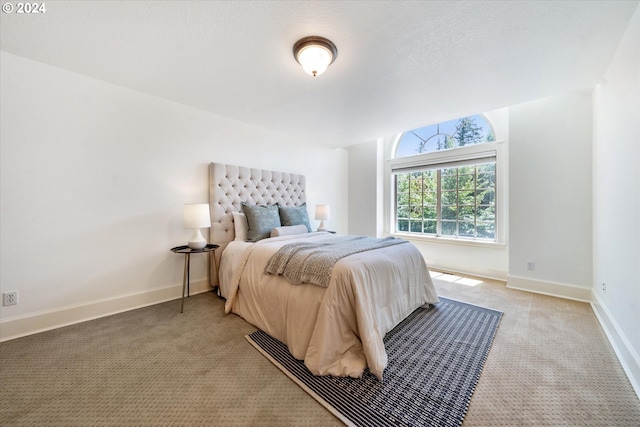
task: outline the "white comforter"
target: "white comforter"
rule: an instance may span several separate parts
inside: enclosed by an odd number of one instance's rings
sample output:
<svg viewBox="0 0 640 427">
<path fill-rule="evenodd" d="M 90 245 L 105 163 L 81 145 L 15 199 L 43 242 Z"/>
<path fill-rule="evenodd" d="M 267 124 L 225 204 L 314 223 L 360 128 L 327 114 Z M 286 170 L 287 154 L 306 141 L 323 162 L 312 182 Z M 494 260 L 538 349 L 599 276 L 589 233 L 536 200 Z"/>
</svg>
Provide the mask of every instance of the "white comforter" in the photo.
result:
<svg viewBox="0 0 640 427">
<path fill-rule="evenodd" d="M 264 274 L 265 266 L 272 254 L 283 245 L 297 241 L 317 241 L 331 238 L 330 233 L 314 233 L 265 239 L 256 243 L 230 242 L 223 252 L 220 268 L 220 293 L 227 299 L 225 310 L 239 315 L 249 322 L 287 345 L 293 356 L 303 361 L 313 374 L 360 377 L 366 367 L 381 380 L 387 363 L 387 356 L 383 341 L 384 336 L 416 308 L 427 303 L 438 303 L 438 298 L 424 259 L 413 244 L 407 243 L 359 253 L 342 258 L 334 265 L 328 288 L 311 284 L 293 285 L 281 276 Z"/>
</svg>

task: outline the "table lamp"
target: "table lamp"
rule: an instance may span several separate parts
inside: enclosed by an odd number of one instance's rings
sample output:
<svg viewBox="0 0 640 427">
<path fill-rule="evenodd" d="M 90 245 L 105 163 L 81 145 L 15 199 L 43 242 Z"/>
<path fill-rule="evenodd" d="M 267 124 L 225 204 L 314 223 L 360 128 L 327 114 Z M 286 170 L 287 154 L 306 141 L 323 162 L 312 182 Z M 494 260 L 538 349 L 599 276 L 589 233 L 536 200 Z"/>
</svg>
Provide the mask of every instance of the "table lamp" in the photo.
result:
<svg viewBox="0 0 640 427">
<path fill-rule="evenodd" d="M 206 246 L 207 242 L 201 233 L 201 228 L 211 228 L 209 204 L 185 204 L 183 212 L 183 228 L 194 229 L 194 233 L 187 245 L 192 249 L 202 249 Z"/>
<path fill-rule="evenodd" d="M 315 219 L 321 221 L 318 227 L 317 231 L 327 231 L 324 224 L 324 220 L 330 220 L 330 206 L 323 204 L 318 204 L 315 208 Z"/>
</svg>

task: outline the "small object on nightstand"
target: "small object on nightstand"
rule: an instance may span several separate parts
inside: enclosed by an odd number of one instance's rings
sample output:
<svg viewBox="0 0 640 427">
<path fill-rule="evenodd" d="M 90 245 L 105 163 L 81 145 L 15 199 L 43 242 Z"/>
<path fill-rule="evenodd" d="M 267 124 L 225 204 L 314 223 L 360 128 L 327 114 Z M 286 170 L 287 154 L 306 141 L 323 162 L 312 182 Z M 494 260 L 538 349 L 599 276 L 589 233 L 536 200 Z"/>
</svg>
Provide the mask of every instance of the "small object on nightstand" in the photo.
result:
<svg viewBox="0 0 640 427">
<path fill-rule="evenodd" d="M 201 233 L 201 228 L 207 228 L 211 227 L 210 216 L 210 209 L 209 204 L 185 204 L 183 211 L 183 227 L 189 229 L 194 229 L 194 233 L 188 243 L 188 247 L 195 249 L 201 249 L 205 248 L 207 244 L 206 240 Z"/>
<path fill-rule="evenodd" d="M 220 246 L 213 244 L 206 244 L 206 246 L 200 249 L 193 249 L 188 246 L 178 246 L 170 249 L 172 252 L 186 255 L 185 256 L 185 260 L 183 278 L 182 298 L 181 305 L 181 313 L 183 313 L 184 302 L 185 294 L 185 289 L 187 293 L 187 298 L 189 295 L 190 269 L 190 255 L 193 253 L 203 253 L 215 251 Z M 215 263 L 215 257 L 213 257 L 214 261 Z"/>
<path fill-rule="evenodd" d="M 325 227 L 324 221 L 330 219 L 330 206 L 323 204 L 317 204 L 315 210 L 315 219 L 321 221 L 318 227 L 317 231 L 327 231 Z"/>
</svg>

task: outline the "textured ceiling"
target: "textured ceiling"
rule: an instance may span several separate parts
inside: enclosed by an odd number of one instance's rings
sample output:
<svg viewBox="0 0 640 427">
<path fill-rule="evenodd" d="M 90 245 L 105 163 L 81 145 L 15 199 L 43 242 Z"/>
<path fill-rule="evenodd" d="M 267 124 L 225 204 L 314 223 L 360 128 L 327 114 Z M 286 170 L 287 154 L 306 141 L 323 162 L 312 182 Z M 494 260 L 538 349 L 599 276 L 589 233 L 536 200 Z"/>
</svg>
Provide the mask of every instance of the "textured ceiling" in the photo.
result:
<svg viewBox="0 0 640 427">
<path fill-rule="evenodd" d="M 494 109 L 574 89 L 587 89 L 599 82 L 639 1 L 161 1 L 46 1 L 47 13 L 36 16 L 1 13 L 1 48 L 5 51 L 255 125 L 298 136 L 303 140 L 338 147 L 362 142 L 442 120 Z M 291 54 L 296 40 L 313 34 L 329 38 L 338 46 L 338 57 L 324 75 L 314 78 L 304 73 Z"/>
</svg>

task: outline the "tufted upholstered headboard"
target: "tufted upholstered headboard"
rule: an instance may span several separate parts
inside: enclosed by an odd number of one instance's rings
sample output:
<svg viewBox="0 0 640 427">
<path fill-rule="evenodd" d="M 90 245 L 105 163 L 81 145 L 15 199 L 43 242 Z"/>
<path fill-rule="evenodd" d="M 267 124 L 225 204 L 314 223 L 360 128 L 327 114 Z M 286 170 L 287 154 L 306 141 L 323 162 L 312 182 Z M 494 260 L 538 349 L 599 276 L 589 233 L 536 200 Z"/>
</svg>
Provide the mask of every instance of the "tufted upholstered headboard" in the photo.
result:
<svg viewBox="0 0 640 427">
<path fill-rule="evenodd" d="M 215 252 L 216 261 L 214 265 L 219 266 L 220 257 L 227 243 L 234 240 L 235 236 L 232 212 L 241 212 L 241 203 L 292 206 L 297 206 L 306 202 L 306 183 L 304 175 L 258 169 L 212 162 L 209 169 L 209 199 L 211 218 L 211 224 L 209 242 L 220 245 L 220 249 Z M 212 263 L 211 280 L 212 285 L 216 286 L 218 282 L 217 272 Z"/>
</svg>

